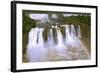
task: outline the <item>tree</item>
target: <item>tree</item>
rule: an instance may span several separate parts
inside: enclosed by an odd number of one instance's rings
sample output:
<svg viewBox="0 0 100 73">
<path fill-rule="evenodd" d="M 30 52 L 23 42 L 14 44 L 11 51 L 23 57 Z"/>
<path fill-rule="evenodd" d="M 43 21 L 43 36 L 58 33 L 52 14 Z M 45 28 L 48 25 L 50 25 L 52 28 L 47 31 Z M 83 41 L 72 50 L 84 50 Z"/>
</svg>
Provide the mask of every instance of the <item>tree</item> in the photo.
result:
<svg viewBox="0 0 100 73">
<path fill-rule="evenodd" d="M 22 21 L 23 19 L 23 27 L 22 31 L 23 35 L 23 41 L 22 39 L 23 43 L 22 42 L 23 45 L 23 54 L 27 53 L 26 52 L 26 50 L 28 42 L 28 34 L 32 27 L 33 29 L 36 25 L 36 21 L 30 18 L 29 16 L 29 12 L 25 11 L 24 10 L 22 15 L 23 15 L 22 19 L 23 17 Z"/>
</svg>

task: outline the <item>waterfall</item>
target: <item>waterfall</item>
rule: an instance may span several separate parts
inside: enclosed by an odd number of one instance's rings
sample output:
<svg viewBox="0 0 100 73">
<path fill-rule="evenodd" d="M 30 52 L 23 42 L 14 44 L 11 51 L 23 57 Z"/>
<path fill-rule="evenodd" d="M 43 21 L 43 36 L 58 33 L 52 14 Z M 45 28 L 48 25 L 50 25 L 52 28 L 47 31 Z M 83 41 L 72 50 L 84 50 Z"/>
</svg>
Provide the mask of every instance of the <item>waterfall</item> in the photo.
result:
<svg viewBox="0 0 100 73">
<path fill-rule="evenodd" d="M 65 33 L 66 39 L 65 39 L 67 43 L 67 40 L 71 38 L 69 30 L 69 26 L 67 25 L 66 24 L 65 29 L 66 35 Z"/>
<path fill-rule="evenodd" d="M 59 48 L 61 46 L 63 46 L 63 37 L 59 28 L 58 26 L 56 30 L 57 34 L 58 44 Z"/>
<path fill-rule="evenodd" d="M 75 38 L 76 36 L 76 32 L 74 26 L 75 25 L 69 25 L 71 26 L 70 30 L 71 28 L 71 33 L 70 31 L 71 37 Z"/>
<path fill-rule="evenodd" d="M 78 26 L 77 31 L 77 37 L 80 38 L 81 38 L 81 33 L 80 26 Z"/>
<path fill-rule="evenodd" d="M 58 44 L 56 46 L 57 55 L 60 57 L 68 59 L 70 59 L 70 58 L 67 54 L 67 50 L 66 52 L 67 48 L 66 45 L 64 45 L 63 37 L 59 27 L 55 27 L 58 28 L 56 30 L 57 34 Z"/>
<path fill-rule="evenodd" d="M 53 29 L 49 29 L 49 30 L 48 34 L 49 32 L 48 37 L 48 42 L 47 40 L 48 47 L 52 49 L 54 45 L 53 33 Z"/>
<path fill-rule="evenodd" d="M 47 35 L 47 39 L 44 43 L 43 35 L 44 29 L 45 31 L 44 27 L 38 28 L 40 27 L 33 28 L 30 30 L 29 35 L 27 49 L 27 55 L 30 63 L 31 62 L 36 62 L 43 61 L 47 61 L 47 58 L 48 50 L 52 51 L 55 50 L 57 51 L 55 52 L 57 55 L 58 56 L 65 57 L 63 58 L 67 60 L 80 59 L 87 59 L 89 58 L 89 54 L 86 48 L 83 44 L 81 40 L 80 41 L 81 36 L 81 32 L 80 25 L 62 25 L 60 26 L 51 26 L 46 33 L 48 33 Z M 61 27 L 65 27 L 63 29 L 65 32 L 65 34 L 62 34 L 61 29 Z M 75 51 L 77 52 L 73 52 L 73 48 Z M 84 52 L 84 56 L 83 54 Z"/>
<path fill-rule="evenodd" d="M 28 44 L 28 48 L 33 47 L 36 45 L 37 45 L 37 35 L 39 30 L 38 26 L 37 28 L 32 28 L 29 33 L 29 37 Z"/>
<path fill-rule="evenodd" d="M 44 29 L 42 28 L 40 28 L 38 32 L 39 33 L 38 38 L 38 46 L 43 47 L 44 47 L 44 42 L 42 32 L 43 34 Z"/>
<path fill-rule="evenodd" d="M 44 45 L 42 33 L 44 29 L 42 28 L 32 28 L 30 32 L 29 33 L 29 40 L 27 52 L 28 58 L 30 63 L 31 62 L 36 62 L 41 61 L 45 61 L 45 58 L 47 51 L 44 47 Z M 38 38 L 38 43 L 37 41 Z"/>
</svg>

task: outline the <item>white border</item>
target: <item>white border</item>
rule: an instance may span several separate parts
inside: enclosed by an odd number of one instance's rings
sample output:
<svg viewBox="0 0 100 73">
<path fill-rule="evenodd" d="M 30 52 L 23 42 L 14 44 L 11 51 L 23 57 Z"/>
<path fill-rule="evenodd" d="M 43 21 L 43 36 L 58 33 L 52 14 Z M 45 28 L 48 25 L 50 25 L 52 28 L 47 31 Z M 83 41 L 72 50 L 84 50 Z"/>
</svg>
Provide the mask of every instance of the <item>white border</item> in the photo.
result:
<svg viewBox="0 0 100 73">
<path fill-rule="evenodd" d="M 96 24 L 95 18 L 96 20 L 95 16 L 96 18 L 95 13 L 96 13 L 95 10 L 96 12 L 95 8 L 89 8 L 73 7 L 69 7 L 65 6 L 67 7 L 63 6 L 65 7 L 61 6 L 63 7 L 57 6 L 53 6 L 37 5 L 32 4 L 34 5 L 29 4 L 31 5 L 25 4 L 17 4 L 17 22 L 16 27 L 17 25 L 16 29 L 17 28 L 16 34 L 17 32 L 17 42 L 15 43 L 17 43 L 16 47 L 17 45 L 16 50 L 17 54 L 16 58 L 17 56 L 17 62 L 16 60 L 17 64 L 17 70 L 27 69 L 31 69 L 44 68 L 60 67 L 64 67 L 77 66 L 93 65 L 95 65 L 95 61 L 96 55 L 95 57 L 96 51 L 96 47 L 95 40 L 96 36 L 95 35 L 96 33 L 95 24 L 96 26 L 95 22 Z M 42 10 L 49 11 L 53 11 L 68 12 L 78 12 L 87 13 L 91 13 L 91 60 L 85 60 L 73 61 L 69 61 L 53 62 L 49 62 L 33 63 L 22 63 L 22 12 L 23 8 L 25 10 L 40 10 L 44 11 Z"/>
</svg>

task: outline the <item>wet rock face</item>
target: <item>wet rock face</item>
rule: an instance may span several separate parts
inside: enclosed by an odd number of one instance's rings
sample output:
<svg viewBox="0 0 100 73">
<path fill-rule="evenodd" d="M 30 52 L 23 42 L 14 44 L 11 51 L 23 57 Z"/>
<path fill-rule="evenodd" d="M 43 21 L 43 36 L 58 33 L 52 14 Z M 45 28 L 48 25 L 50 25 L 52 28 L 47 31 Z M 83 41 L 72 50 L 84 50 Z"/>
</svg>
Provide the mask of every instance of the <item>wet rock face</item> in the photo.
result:
<svg viewBox="0 0 100 73">
<path fill-rule="evenodd" d="M 49 32 L 48 28 L 44 28 L 43 37 L 43 38 L 46 43 L 48 36 L 48 30 Z"/>
<path fill-rule="evenodd" d="M 73 47 L 72 47 L 68 49 L 68 54 L 71 58 L 71 60 L 83 60 L 81 59 L 85 60 L 83 59 L 89 59 L 89 56 L 86 50 L 82 49 L 83 50 Z"/>
<path fill-rule="evenodd" d="M 83 60 L 90 59 L 88 55 L 85 50 L 80 50 L 77 48 L 69 48 L 68 51 L 67 49 L 65 54 L 61 54 L 56 51 L 57 50 L 48 49 L 48 53 L 46 59 L 48 61 L 65 61 L 78 60 Z"/>
</svg>

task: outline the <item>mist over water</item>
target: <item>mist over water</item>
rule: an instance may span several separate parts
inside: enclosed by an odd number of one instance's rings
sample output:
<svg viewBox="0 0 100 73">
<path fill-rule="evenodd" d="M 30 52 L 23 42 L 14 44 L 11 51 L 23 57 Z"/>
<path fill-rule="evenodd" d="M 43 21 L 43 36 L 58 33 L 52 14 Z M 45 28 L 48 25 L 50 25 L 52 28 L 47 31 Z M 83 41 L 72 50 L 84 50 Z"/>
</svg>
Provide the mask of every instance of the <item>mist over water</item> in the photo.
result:
<svg viewBox="0 0 100 73">
<path fill-rule="evenodd" d="M 32 28 L 29 33 L 29 38 L 27 48 L 27 54 L 29 62 L 34 62 L 49 61 L 56 61 L 71 60 L 80 60 L 87 59 L 91 58 L 89 56 L 89 54 L 86 47 L 85 47 L 80 39 L 82 37 L 81 34 L 80 26 L 79 25 L 75 26 L 77 25 L 63 25 L 59 26 L 50 26 L 52 27 L 48 29 L 47 34 L 48 32 L 47 36 L 47 40 L 45 42 L 44 40 L 43 33 L 45 30 L 45 28 L 41 27 Z M 65 35 L 61 32 L 61 27 L 64 27 Z M 56 35 L 55 36 L 53 31 L 55 31 Z M 56 41 L 55 42 L 55 37 L 58 40 Z"/>
</svg>

